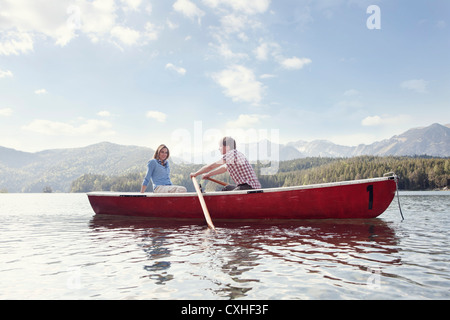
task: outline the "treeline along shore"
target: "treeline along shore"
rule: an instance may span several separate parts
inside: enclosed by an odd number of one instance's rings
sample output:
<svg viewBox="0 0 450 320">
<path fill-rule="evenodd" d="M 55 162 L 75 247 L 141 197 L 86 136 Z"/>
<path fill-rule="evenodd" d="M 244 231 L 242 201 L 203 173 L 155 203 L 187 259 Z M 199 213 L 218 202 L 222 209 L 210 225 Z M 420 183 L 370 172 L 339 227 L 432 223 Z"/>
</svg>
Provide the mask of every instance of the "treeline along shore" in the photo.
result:
<svg viewBox="0 0 450 320">
<path fill-rule="evenodd" d="M 327 158 L 315 157 L 298 159 L 273 163 L 257 162 L 254 166 L 263 188 L 284 187 L 363 179 L 378 177 L 382 177 L 385 173 L 392 172 L 399 176 L 399 190 L 425 190 L 448 189 L 450 182 L 450 158 L 437 158 L 424 156 L 410 157 L 390 157 L 360 156 L 351 158 Z M 112 191 L 129 192 L 138 192 L 146 171 L 138 173 L 133 173 L 117 176 L 112 176 L 93 174 L 84 174 L 72 182 L 70 192 Z M 171 179 L 173 184 L 185 186 L 191 192 L 195 191 L 188 174 L 199 169 L 202 165 L 192 164 L 171 164 Z M 209 191 L 219 190 L 220 186 L 212 182 L 202 181 L 204 190 Z M 231 183 L 228 173 L 214 177 L 218 180 Z M 273 174 L 267 175 L 261 175 L 262 169 L 270 166 Z"/>
</svg>

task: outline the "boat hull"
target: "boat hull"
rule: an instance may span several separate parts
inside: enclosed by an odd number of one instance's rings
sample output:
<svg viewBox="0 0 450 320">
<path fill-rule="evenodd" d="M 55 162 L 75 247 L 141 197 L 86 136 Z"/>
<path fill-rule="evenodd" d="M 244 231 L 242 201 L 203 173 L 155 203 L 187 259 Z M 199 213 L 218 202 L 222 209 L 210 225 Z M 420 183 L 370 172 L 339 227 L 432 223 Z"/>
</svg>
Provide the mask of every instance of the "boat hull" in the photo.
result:
<svg viewBox="0 0 450 320">
<path fill-rule="evenodd" d="M 203 193 L 204 199 L 213 221 L 222 219 L 364 219 L 377 217 L 387 209 L 395 196 L 396 186 L 396 176 L 389 177 L 305 186 L 241 191 Z M 197 219 L 203 218 L 202 208 L 196 193 L 168 194 L 140 193 L 96 192 L 87 193 L 91 206 L 96 214 L 149 217 L 156 218 L 174 218 Z"/>
</svg>

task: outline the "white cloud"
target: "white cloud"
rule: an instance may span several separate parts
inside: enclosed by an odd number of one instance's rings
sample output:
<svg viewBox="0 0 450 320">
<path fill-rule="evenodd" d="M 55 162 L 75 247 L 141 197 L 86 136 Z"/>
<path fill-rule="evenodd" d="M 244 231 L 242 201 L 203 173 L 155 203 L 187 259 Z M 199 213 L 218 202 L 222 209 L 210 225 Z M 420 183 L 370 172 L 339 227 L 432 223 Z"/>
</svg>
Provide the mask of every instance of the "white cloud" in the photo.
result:
<svg viewBox="0 0 450 320">
<path fill-rule="evenodd" d="M 276 77 L 276 75 L 270 74 L 263 74 L 259 77 L 262 79 L 268 79 Z"/>
<path fill-rule="evenodd" d="M 11 77 L 13 77 L 13 73 L 9 70 L 6 70 L 4 71 L 0 69 L 0 78 Z"/>
<path fill-rule="evenodd" d="M 256 23 L 251 21 L 248 17 L 243 15 L 230 14 L 224 16 L 220 19 L 221 25 L 221 31 L 225 32 L 226 34 L 237 33 L 241 32 L 243 30 L 249 25 L 253 25 Z"/>
<path fill-rule="evenodd" d="M 116 38 L 121 42 L 124 44 L 129 45 L 135 45 L 138 41 L 141 35 L 140 35 L 139 31 L 126 27 L 120 26 L 115 26 L 111 31 L 111 35 L 115 38 Z"/>
<path fill-rule="evenodd" d="M 280 60 L 280 63 L 283 68 L 288 69 L 301 69 L 306 65 L 312 63 L 312 60 L 308 58 L 303 58 L 294 57 L 290 58 L 285 58 Z"/>
<path fill-rule="evenodd" d="M 159 122 L 165 122 L 167 117 L 167 115 L 161 112 L 157 111 L 149 111 L 146 113 L 146 117 L 149 118 L 157 120 Z"/>
<path fill-rule="evenodd" d="M 46 89 L 38 89 L 33 92 L 38 95 L 46 94 L 48 93 Z"/>
<path fill-rule="evenodd" d="M 358 90 L 354 89 L 348 89 L 350 90 L 346 90 L 343 95 L 349 97 L 353 96 L 357 96 L 361 94 L 360 93 Z"/>
<path fill-rule="evenodd" d="M 105 110 L 98 112 L 97 115 L 103 117 L 110 117 L 111 115 L 112 114 L 108 111 Z"/>
<path fill-rule="evenodd" d="M 9 48 L 10 54 L 17 54 L 23 52 L 31 51 L 33 47 L 33 40 L 38 34 L 54 39 L 55 44 L 63 46 L 76 36 L 72 21 L 78 21 L 79 11 L 75 12 L 68 11 L 70 4 L 68 1 L 53 1 L 37 0 L 33 1 L 21 0 L 4 0 L 2 3 L 2 23 L 1 28 L 5 31 L 15 33 L 15 41 L 6 42 Z"/>
<path fill-rule="evenodd" d="M 212 36 L 219 44 L 209 44 L 211 47 L 216 48 L 218 53 L 223 57 L 228 60 L 232 59 L 236 60 L 249 59 L 249 52 L 246 52 L 240 44 L 249 42 L 256 31 L 263 30 L 264 24 L 258 15 L 266 12 L 270 4 L 270 0 L 240 0 L 236 1 L 232 0 L 203 0 L 203 4 L 216 10 L 212 10 L 219 22 L 219 25 L 212 25 L 208 28 Z"/>
<path fill-rule="evenodd" d="M 270 0 L 203 0 L 203 3 L 210 7 L 215 8 L 222 6 L 226 6 L 231 7 L 234 11 L 245 14 L 251 15 L 256 14 L 260 14 L 266 12 L 270 4 Z"/>
<path fill-rule="evenodd" d="M 232 51 L 229 47 L 230 46 L 222 41 L 218 41 L 220 42 L 220 44 L 216 46 L 212 44 L 210 44 L 211 47 L 215 47 L 220 55 L 221 56 L 228 60 L 238 60 L 247 59 L 248 55 L 244 53 L 236 53 Z"/>
<path fill-rule="evenodd" d="M 390 115 L 384 115 L 380 116 L 377 115 L 373 116 L 369 116 L 365 118 L 360 122 L 364 126 L 376 126 L 393 125 L 397 125 L 402 123 L 406 123 L 411 121 L 411 116 L 409 115 L 398 115 L 394 116 Z"/>
<path fill-rule="evenodd" d="M 261 119 L 269 117 L 267 115 L 251 114 L 240 114 L 237 120 L 230 121 L 226 123 L 227 127 L 236 128 L 240 128 L 247 129 L 259 123 Z"/>
<path fill-rule="evenodd" d="M 263 93 L 263 87 L 262 83 L 256 80 L 253 71 L 241 65 L 235 65 L 212 75 L 212 79 L 224 88 L 225 95 L 230 96 L 234 102 L 248 102 L 256 105 L 261 101 Z"/>
<path fill-rule="evenodd" d="M 64 46 L 83 32 L 92 42 L 96 43 L 102 40 L 117 40 L 126 45 L 147 44 L 149 40 L 154 40 L 158 38 L 159 28 L 149 22 L 139 29 L 117 23 L 120 8 L 125 12 L 139 12 L 143 0 L 122 0 L 118 1 L 110 0 L 79 0 L 75 1 L 67 0 L 3 0 L 1 11 L 2 22 L 0 26 L 0 55 L 16 55 L 33 51 L 33 39 L 49 38 L 54 40 L 56 45 Z"/>
<path fill-rule="evenodd" d="M 254 51 L 257 60 L 262 61 L 268 61 L 271 57 L 277 62 L 285 69 L 292 70 L 298 69 L 302 69 L 306 65 L 312 63 L 312 60 L 308 58 L 299 58 L 295 56 L 291 58 L 287 58 L 282 55 L 282 48 L 278 43 L 274 42 L 265 42 L 260 39 L 260 44 Z"/>
<path fill-rule="evenodd" d="M 90 2 L 85 0 L 78 2 L 80 8 L 81 30 L 85 33 L 91 36 L 91 38 L 100 36 L 108 33 L 114 26 L 116 22 L 117 15 L 116 14 L 116 6 L 114 0 L 97 0 Z"/>
<path fill-rule="evenodd" d="M 179 25 L 175 23 L 168 19 L 166 19 L 166 23 L 169 28 L 169 29 L 174 30 L 179 28 Z"/>
<path fill-rule="evenodd" d="M 13 111 L 11 108 L 2 108 L 4 109 L 0 109 L 0 116 L 4 116 L 6 117 L 11 115 Z"/>
<path fill-rule="evenodd" d="M 173 5 L 174 10 L 193 20 L 193 19 L 197 18 L 198 24 L 201 24 L 201 19 L 205 14 L 202 10 L 197 7 L 194 3 L 188 0 L 177 0 Z"/>
<path fill-rule="evenodd" d="M 371 134 L 359 133 L 355 133 L 357 134 L 350 134 L 336 135 L 328 136 L 326 139 L 336 144 L 346 146 L 356 146 L 361 144 L 365 144 L 367 145 L 379 140 L 379 137 L 375 135 Z"/>
<path fill-rule="evenodd" d="M 361 123 L 364 126 L 376 126 L 382 124 L 383 121 L 381 117 L 379 116 L 369 116 L 365 118 L 364 118 Z"/>
<path fill-rule="evenodd" d="M 239 12 L 243 12 L 247 14 L 260 14 L 266 12 L 269 7 L 270 3 L 270 0 L 248 0 L 244 1 L 240 0 L 224 0 L 224 2 L 226 2 L 233 7 L 234 10 Z"/>
<path fill-rule="evenodd" d="M 270 2 L 269 0 L 240 0 L 236 1 L 232 0 L 203 0 L 204 4 L 209 7 L 215 9 L 213 12 L 215 13 L 220 23 L 218 26 L 211 26 L 210 30 L 216 39 L 221 39 L 221 44 L 225 40 L 229 40 L 232 35 L 234 35 L 242 42 L 248 42 L 250 38 L 245 32 L 262 28 L 264 24 L 258 19 L 257 14 L 261 14 L 268 10 Z"/>
<path fill-rule="evenodd" d="M 277 43 L 273 42 L 261 42 L 260 44 L 254 51 L 256 58 L 261 61 L 266 61 L 268 60 L 270 56 L 279 56 L 281 48 Z"/>
<path fill-rule="evenodd" d="M 149 22 L 147 22 L 145 26 L 145 31 L 143 35 L 144 39 L 151 40 L 157 40 L 159 35 L 160 29 L 160 28 Z M 145 40 L 143 44 L 146 44 Z"/>
<path fill-rule="evenodd" d="M 125 4 L 125 10 L 128 10 L 137 11 L 142 2 L 142 0 L 120 0 L 121 2 Z"/>
<path fill-rule="evenodd" d="M 427 88 L 428 82 L 422 79 L 411 79 L 413 80 L 408 80 L 401 83 L 401 87 L 405 89 L 407 89 L 415 91 L 419 93 L 425 93 L 427 92 Z"/>
<path fill-rule="evenodd" d="M 112 37 L 117 39 L 122 43 L 129 46 L 136 45 L 144 45 L 148 44 L 148 41 L 153 41 L 158 39 L 161 28 L 148 21 L 145 24 L 142 30 L 135 29 L 125 25 L 118 25 L 116 21 L 117 17 L 116 11 L 117 9 L 113 1 L 107 0 L 97 3 L 100 0 L 96 0 L 92 4 L 86 3 L 85 5 L 86 9 L 81 9 L 82 31 L 90 35 L 92 41 L 95 42 L 99 40 L 99 38 L 106 37 L 108 34 Z M 126 0 L 127 8 L 136 11 L 141 4 L 141 0 Z M 151 12 L 151 6 L 145 8 Z"/>
<path fill-rule="evenodd" d="M 176 72 L 181 75 L 185 75 L 186 71 L 186 69 L 181 67 L 178 67 L 174 65 L 171 63 L 167 63 L 165 67 L 166 69 L 175 71 Z"/>
<path fill-rule="evenodd" d="M 57 45 L 64 46 L 77 36 L 77 32 L 84 32 L 92 39 L 96 39 L 103 34 L 108 34 L 114 25 L 116 17 L 115 11 L 116 7 L 114 0 L 95 0 L 93 1 L 81 0 L 75 2 L 66 0 L 48 1 L 50 0 L 2 0 L 2 23 L 0 28 L 6 35 L 6 39 L 0 45 L 0 54 L 14 54 L 25 53 L 33 50 L 33 38 L 42 38 L 42 36 L 53 39 Z M 1 37 L 5 39 L 5 34 Z"/>
<path fill-rule="evenodd" d="M 220 26 L 210 27 L 214 38 L 228 40 L 234 33 L 241 42 L 246 42 L 250 39 L 245 32 L 251 30 L 255 30 L 262 27 L 263 24 L 257 19 L 250 17 L 252 16 L 245 15 L 240 12 L 238 13 L 224 14 L 220 13 L 219 16 Z"/>
<path fill-rule="evenodd" d="M 123 44 L 128 46 L 139 45 L 147 45 L 148 41 L 152 41 L 157 40 L 159 36 L 160 28 L 149 22 L 148 21 L 145 25 L 143 32 L 129 27 L 123 26 L 115 26 L 111 29 L 110 33 L 112 37 L 118 40 Z"/>
<path fill-rule="evenodd" d="M 33 50 L 33 41 L 31 37 L 28 33 L 23 32 L 9 31 L 0 31 L 0 39 L 2 39 L 0 43 L 0 55 L 17 55 L 21 53 L 26 53 Z"/>
<path fill-rule="evenodd" d="M 67 136 L 91 135 L 93 134 L 110 135 L 114 134 L 114 131 L 110 130 L 112 126 L 110 122 L 103 120 L 88 119 L 78 126 L 70 123 L 66 123 L 62 122 L 39 119 L 36 119 L 27 125 L 22 127 L 22 129 L 33 132 L 47 135 L 56 136 L 62 135 Z"/>
</svg>

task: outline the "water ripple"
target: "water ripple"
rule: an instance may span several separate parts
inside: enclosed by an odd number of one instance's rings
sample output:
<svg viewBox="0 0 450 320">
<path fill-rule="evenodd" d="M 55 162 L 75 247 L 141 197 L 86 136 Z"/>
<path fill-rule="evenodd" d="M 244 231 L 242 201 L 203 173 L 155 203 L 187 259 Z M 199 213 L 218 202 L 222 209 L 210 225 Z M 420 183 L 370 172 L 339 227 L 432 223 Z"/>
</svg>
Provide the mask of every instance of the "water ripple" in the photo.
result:
<svg viewBox="0 0 450 320">
<path fill-rule="evenodd" d="M 0 271 L 1 283 L 0 298 L 9 299 L 285 299 L 450 299 L 449 253 L 447 249 L 448 239 L 450 197 L 401 197 L 405 221 L 400 220 L 396 202 L 380 219 L 362 220 L 247 221 L 243 222 L 225 221 L 215 222 L 217 232 L 207 229 L 203 221 L 169 221 L 135 218 L 94 216 L 84 195 L 69 194 L 37 195 L 0 195 Z"/>
</svg>

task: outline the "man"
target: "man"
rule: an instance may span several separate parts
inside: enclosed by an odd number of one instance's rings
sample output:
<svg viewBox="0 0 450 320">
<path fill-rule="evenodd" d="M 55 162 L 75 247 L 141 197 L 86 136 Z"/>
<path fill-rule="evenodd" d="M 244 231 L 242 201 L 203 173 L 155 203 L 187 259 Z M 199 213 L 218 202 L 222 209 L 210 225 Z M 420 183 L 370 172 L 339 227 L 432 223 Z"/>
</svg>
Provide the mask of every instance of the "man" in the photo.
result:
<svg viewBox="0 0 450 320">
<path fill-rule="evenodd" d="M 211 164 L 205 166 L 196 172 L 191 174 L 191 177 L 196 177 L 204 173 L 203 179 L 206 179 L 212 176 L 228 171 L 231 177 L 236 184 L 237 185 L 228 185 L 223 188 L 223 191 L 258 189 L 262 187 L 252 167 L 244 155 L 240 152 L 236 150 L 236 143 L 234 139 L 230 137 L 224 137 L 219 144 L 219 149 L 223 157 L 219 160 Z"/>
</svg>

